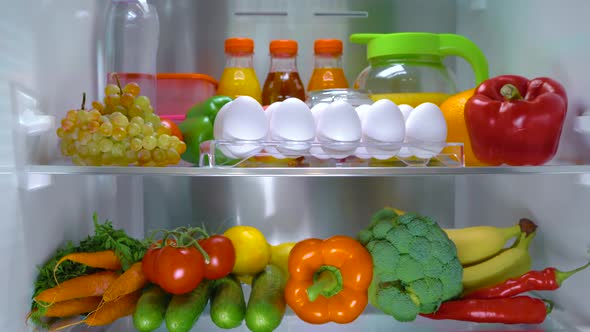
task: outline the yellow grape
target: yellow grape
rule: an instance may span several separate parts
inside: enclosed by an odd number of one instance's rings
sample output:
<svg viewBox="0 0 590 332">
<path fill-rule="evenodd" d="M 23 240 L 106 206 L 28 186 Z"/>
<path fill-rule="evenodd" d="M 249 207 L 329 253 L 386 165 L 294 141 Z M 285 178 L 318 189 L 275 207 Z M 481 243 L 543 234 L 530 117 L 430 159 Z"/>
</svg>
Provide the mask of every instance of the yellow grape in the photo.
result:
<svg viewBox="0 0 590 332">
<path fill-rule="evenodd" d="M 128 111 L 125 107 L 121 105 L 117 105 L 116 107 L 115 105 L 114 112 L 117 112 L 123 114 L 121 115 L 127 116 L 128 115 Z"/>
<path fill-rule="evenodd" d="M 107 137 L 111 135 L 113 131 L 113 126 L 111 122 L 106 122 L 102 124 L 99 129 L 99 133 Z"/>
<path fill-rule="evenodd" d="M 157 163 L 159 163 L 166 160 L 166 151 L 159 148 L 155 148 L 152 152 L 152 159 Z"/>
<path fill-rule="evenodd" d="M 142 143 L 142 139 L 136 137 L 131 140 L 130 145 L 131 150 L 135 151 L 139 151 L 143 147 Z"/>
<path fill-rule="evenodd" d="M 85 157 L 89 155 L 89 149 L 87 145 L 81 145 L 77 147 L 78 153 L 81 157 Z"/>
<path fill-rule="evenodd" d="M 96 132 L 92 134 L 92 140 L 96 142 L 97 144 L 102 138 L 106 137 L 100 133 L 100 132 Z"/>
<path fill-rule="evenodd" d="M 119 87 L 117 85 L 113 84 L 108 84 L 105 88 L 105 95 L 110 95 L 117 94 L 117 95 L 121 93 L 121 91 Z"/>
<path fill-rule="evenodd" d="M 133 164 L 137 162 L 138 158 L 138 154 L 136 151 L 128 150 L 125 153 L 125 157 L 128 164 Z"/>
<path fill-rule="evenodd" d="M 87 165 L 90 166 L 100 166 L 101 164 L 101 156 L 92 156 L 94 157 L 87 158 L 86 161 Z"/>
<path fill-rule="evenodd" d="M 77 141 L 82 144 L 85 145 L 89 143 L 92 139 L 92 133 L 91 133 L 87 131 L 79 131 L 78 133 L 78 137 Z"/>
<path fill-rule="evenodd" d="M 72 157 L 72 161 L 75 165 L 80 166 L 85 166 L 86 164 L 80 156 L 76 154 L 75 153 Z"/>
<path fill-rule="evenodd" d="M 123 93 L 125 94 L 121 95 L 120 101 L 121 105 L 127 108 L 131 108 L 134 104 L 135 98 L 132 94 L 128 93 Z"/>
<path fill-rule="evenodd" d="M 77 116 L 78 114 L 78 123 L 83 124 L 89 121 L 90 120 L 90 116 L 88 111 L 84 110 L 79 110 Z"/>
<path fill-rule="evenodd" d="M 138 105 L 133 105 L 130 109 L 129 108 L 128 115 L 130 118 L 141 117 L 143 116 L 143 110 Z"/>
<path fill-rule="evenodd" d="M 154 111 L 152 106 L 151 105 L 143 109 L 145 114 L 147 115 L 145 116 L 152 114 L 154 114 Z"/>
<path fill-rule="evenodd" d="M 135 116 L 137 117 L 131 117 L 131 121 L 129 122 L 137 124 L 140 126 L 142 126 L 145 122 L 143 118 L 139 116 Z"/>
<path fill-rule="evenodd" d="M 114 111 L 114 107 L 110 106 L 105 106 L 105 108 L 104 108 L 102 113 L 106 115 L 112 114 Z"/>
<path fill-rule="evenodd" d="M 127 127 L 127 131 L 130 137 L 134 137 L 140 135 L 142 130 L 141 131 L 141 127 L 137 124 L 132 122 Z"/>
<path fill-rule="evenodd" d="M 111 95 L 107 95 L 104 99 L 104 102 L 106 106 L 114 107 L 120 104 L 120 95 L 116 94 L 109 94 Z"/>
<path fill-rule="evenodd" d="M 154 167 L 158 165 L 153 161 L 149 161 L 145 163 L 140 166 L 147 167 Z"/>
<path fill-rule="evenodd" d="M 143 139 L 142 144 L 143 148 L 148 150 L 152 150 L 156 147 L 157 143 L 157 139 L 153 136 L 145 136 Z"/>
<path fill-rule="evenodd" d="M 168 127 L 161 125 L 160 125 L 156 131 L 157 135 L 161 135 L 165 134 L 167 135 L 171 135 L 171 131 Z"/>
<path fill-rule="evenodd" d="M 126 93 L 128 93 L 134 96 L 138 96 L 141 90 L 139 85 L 138 84 L 134 82 L 129 82 L 131 83 L 126 84 L 123 90 Z"/>
<path fill-rule="evenodd" d="M 128 166 L 128 164 L 127 160 L 125 156 L 119 156 L 114 159 L 114 165 L 121 166 Z"/>
<path fill-rule="evenodd" d="M 177 144 L 176 150 L 179 154 L 183 154 L 186 150 L 186 145 L 185 143 L 181 141 L 178 145 Z"/>
<path fill-rule="evenodd" d="M 64 130 L 65 131 L 70 131 L 74 129 L 75 125 L 73 121 L 67 119 L 63 119 L 61 122 L 62 127 Z"/>
<path fill-rule="evenodd" d="M 101 103 L 97 101 L 93 101 L 91 105 L 92 105 L 93 108 L 97 110 L 102 114 L 104 110 L 105 107 L 104 104 Z"/>
<path fill-rule="evenodd" d="M 89 120 L 90 121 L 98 121 L 100 119 L 101 115 L 101 114 L 98 110 L 94 109 L 93 109 L 88 112 Z"/>
<path fill-rule="evenodd" d="M 170 145 L 170 136 L 166 134 L 163 134 L 158 137 L 158 142 L 157 144 L 159 148 L 163 149 L 167 149 Z"/>
<path fill-rule="evenodd" d="M 64 128 L 60 127 L 56 130 L 56 133 L 59 138 L 63 138 L 65 136 L 65 132 Z"/>
<path fill-rule="evenodd" d="M 109 152 L 105 152 L 101 154 L 103 155 L 102 156 L 101 161 L 103 165 L 111 165 L 114 161 L 114 159 L 111 153 Z"/>
<path fill-rule="evenodd" d="M 150 107 L 150 101 L 148 97 L 144 96 L 139 96 L 135 98 L 134 104 L 138 106 L 145 112 L 148 107 Z"/>
<path fill-rule="evenodd" d="M 69 110 L 66 115 L 66 119 L 71 121 L 75 123 L 76 121 L 77 123 L 78 114 L 76 110 Z"/>
<path fill-rule="evenodd" d="M 121 157 L 124 156 L 124 148 L 122 144 L 120 143 L 114 143 L 112 149 L 112 155 L 117 158 L 117 157 Z"/>
<path fill-rule="evenodd" d="M 142 134 L 145 136 L 150 136 L 154 134 L 154 132 L 153 125 L 150 123 L 146 123 L 142 125 Z"/>
<path fill-rule="evenodd" d="M 113 129 L 112 138 L 118 141 L 120 141 L 124 140 L 127 136 L 127 132 L 125 128 L 120 127 L 116 127 Z"/>
<path fill-rule="evenodd" d="M 118 127 L 121 127 L 126 128 L 129 123 L 128 119 L 126 116 L 119 112 L 116 112 L 111 115 L 111 120 L 114 125 Z"/>
<path fill-rule="evenodd" d="M 167 154 L 167 159 L 169 160 L 170 164 L 176 164 L 181 161 L 180 160 L 181 158 L 178 152 L 173 148 L 170 148 L 166 150 Z"/>
<path fill-rule="evenodd" d="M 143 164 L 148 162 L 151 161 L 151 155 L 150 151 L 143 149 L 139 151 L 137 157 L 139 162 Z"/>
<path fill-rule="evenodd" d="M 98 142 L 98 146 L 101 152 L 105 153 L 111 151 L 113 147 L 113 143 L 110 139 L 106 138 L 104 138 Z"/>
<path fill-rule="evenodd" d="M 101 124 L 106 122 L 110 122 L 110 119 L 108 115 L 102 115 L 99 120 L 99 124 L 100 122 Z"/>
<path fill-rule="evenodd" d="M 98 121 L 90 121 L 87 125 L 86 123 L 87 130 L 91 133 L 95 133 L 100 127 L 100 125 Z"/>
<path fill-rule="evenodd" d="M 169 141 L 169 147 L 175 149 L 180 142 L 180 139 L 176 136 L 170 136 Z"/>
<path fill-rule="evenodd" d="M 75 144 L 66 141 L 62 141 L 61 147 L 62 153 L 63 154 L 66 156 L 72 156 L 76 151 L 76 149 Z"/>
<path fill-rule="evenodd" d="M 98 146 L 98 143 L 94 141 L 90 141 L 87 145 L 88 150 L 88 154 L 92 156 L 96 156 L 97 155 L 101 152 Z"/>
</svg>

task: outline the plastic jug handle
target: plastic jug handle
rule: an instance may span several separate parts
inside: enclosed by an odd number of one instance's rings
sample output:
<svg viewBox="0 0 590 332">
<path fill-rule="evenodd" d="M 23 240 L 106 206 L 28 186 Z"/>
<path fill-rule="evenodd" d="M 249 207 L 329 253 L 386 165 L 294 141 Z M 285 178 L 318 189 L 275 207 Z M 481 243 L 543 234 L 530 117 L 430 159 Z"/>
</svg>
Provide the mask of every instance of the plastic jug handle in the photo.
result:
<svg viewBox="0 0 590 332">
<path fill-rule="evenodd" d="M 478 85 L 482 82 L 487 79 L 489 75 L 488 70 L 488 63 L 483 53 L 477 45 L 467 38 L 460 35 L 452 34 L 440 34 L 440 51 L 443 56 L 458 56 L 464 58 L 472 67 L 475 75 L 476 85 Z"/>
<path fill-rule="evenodd" d="M 361 44 L 366 44 L 370 41 L 376 38 L 382 37 L 383 35 L 384 34 L 364 33 L 355 33 L 357 34 L 353 34 L 350 36 L 350 40 L 352 43 Z"/>
</svg>

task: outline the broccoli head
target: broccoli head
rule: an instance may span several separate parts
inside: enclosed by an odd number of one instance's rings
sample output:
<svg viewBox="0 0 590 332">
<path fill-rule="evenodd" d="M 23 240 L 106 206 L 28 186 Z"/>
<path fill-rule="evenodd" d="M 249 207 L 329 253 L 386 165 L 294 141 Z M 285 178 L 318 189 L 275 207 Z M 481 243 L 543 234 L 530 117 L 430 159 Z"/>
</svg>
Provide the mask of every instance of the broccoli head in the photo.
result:
<svg viewBox="0 0 590 332">
<path fill-rule="evenodd" d="M 373 216 L 370 226 L 360 232 L 359 237 L 373 258 L 374 272 L 373 281 L 369 290 L 369 298 L 372 305 L 400 321 L 413 321 L 419 313 L 431 313 L 437 310 L 442 302 L 456 297 L 462 293 L 462 267 L 458 259 L 455 245 L 435 221 L 431 218 L 411 213 L 402 214 L 394 213 L 389 209 L 383 209 Z"/>
</svg>

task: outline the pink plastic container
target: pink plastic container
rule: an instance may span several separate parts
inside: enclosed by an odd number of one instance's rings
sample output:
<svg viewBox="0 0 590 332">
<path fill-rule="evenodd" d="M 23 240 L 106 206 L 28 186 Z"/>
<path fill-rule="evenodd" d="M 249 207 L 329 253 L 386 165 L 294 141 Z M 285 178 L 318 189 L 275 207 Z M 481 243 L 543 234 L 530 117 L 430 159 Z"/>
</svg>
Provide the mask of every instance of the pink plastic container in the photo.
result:
<svg viewBox="0 0 590 332">
<path fill-rule="evenodd" d="M 187 111 L 193 106 L 216 94 L 217 82 L 214 78 L 204 74 L 182 73 L 157 73 L 157 106 L 155 110 L 158 115 L 162 118 L 171 120 L 178 123 L 185 119 Z"/>
</svg>

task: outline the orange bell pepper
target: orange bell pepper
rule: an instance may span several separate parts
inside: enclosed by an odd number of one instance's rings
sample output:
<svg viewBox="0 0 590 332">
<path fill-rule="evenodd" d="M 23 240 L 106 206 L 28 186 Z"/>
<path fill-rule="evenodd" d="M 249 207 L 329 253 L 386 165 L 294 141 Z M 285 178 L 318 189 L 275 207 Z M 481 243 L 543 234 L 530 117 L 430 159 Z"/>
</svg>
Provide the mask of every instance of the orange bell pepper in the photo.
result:
<svg viewBox="0 0 590 332">
<path fill-rule="evenodd" d="M 285 298 L 286 302 L 299 318 L 308 323 L 315 324 L 323 324 L 331 321 L 343 324 L 352 322 L 362 313 L 368 302 L 368 289 L 371 283 L 373 275 L 373 266 L 371 254 L 358 242 L 352 238 L 345 236 L 334 236 L 325 240 L 312 238 L 297 243 L 290 252 L 288 266 L 290 275 L 285 288 Z"/>
</svg>

